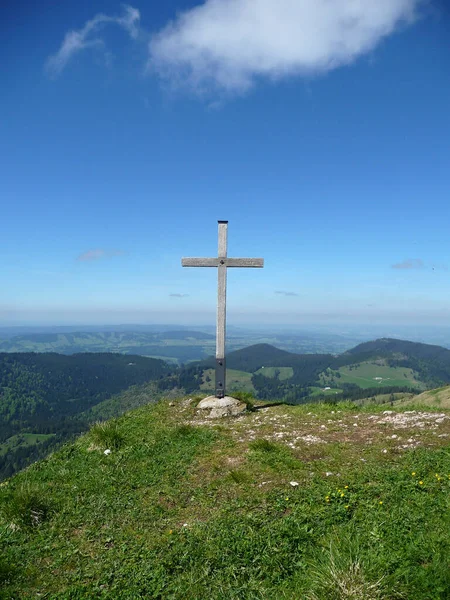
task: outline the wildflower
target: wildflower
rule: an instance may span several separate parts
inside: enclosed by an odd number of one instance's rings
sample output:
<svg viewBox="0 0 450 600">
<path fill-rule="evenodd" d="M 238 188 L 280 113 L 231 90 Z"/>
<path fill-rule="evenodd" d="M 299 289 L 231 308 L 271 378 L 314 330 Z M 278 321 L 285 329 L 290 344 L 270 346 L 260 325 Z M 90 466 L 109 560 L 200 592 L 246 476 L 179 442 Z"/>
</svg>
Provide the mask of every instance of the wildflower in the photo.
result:
<svg viewBox="0 0 450 600">
<path fill-rule="evenodd" d="M 346 505 L 345 508 L 348 509 L 349 509 L 349 505 Z"/>
<path fill-rule="evenodd" d="M 419 481 L 419 484 L 422 485 L 423 485 L 423 481 Z"/>
<path fill-rule="evenodd" d="M 285 501 L 288 501 L 289 499 L 289 497 L 287 497 L 286 496 Z"/>
<path fill-rule="evenodd" d="M 299 485 L 299 483 L 295 481 L 291 481 L 290 484 L 293 487 L 298 487 Z"/>
<path fill-rule="evenodd" d="M 110 449 L 106 449 L 104 452 L 104 455 L 108 455 L 111 454 L 111 450 Z"/>
<path fill-rule="evenodd" d="M 343 493 L 341 493 L 341 497 L 344 497 L 345 494 Z"/>
<path fill-rule="evenodd" d="M 412 476 L 415 476 L 417 474 L 414 472 L 412 472 Z"/>
<path fill-rule="evenodd" d="M 380 506 L 382 503 L 383 505 L 383 501 L 379 501 Z"/>
<path fill-rule="evenodd" d="M 325 500 L 327 501 L 325 502 L 330 502 L 330 500 L 329 496 L 326 496 Z"/>
<path fill-rule="evenodd" d="M 172 534 L 173 532 L 173 530 L 169 530 L 169 534 Z"/>
<path fill-rule="evenodd" d="M 349 486 L 347 485 L 346 484 L 345 489 L 348 489 Z"/>
</svg>

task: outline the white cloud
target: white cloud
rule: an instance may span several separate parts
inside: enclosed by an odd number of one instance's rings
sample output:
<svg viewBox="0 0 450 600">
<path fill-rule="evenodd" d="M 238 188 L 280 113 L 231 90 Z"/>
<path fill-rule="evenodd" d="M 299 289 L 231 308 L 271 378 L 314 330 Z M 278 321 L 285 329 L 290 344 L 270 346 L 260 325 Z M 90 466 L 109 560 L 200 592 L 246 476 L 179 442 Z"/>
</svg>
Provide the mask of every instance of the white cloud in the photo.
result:
<svg viewBox="0 0 450 600">
<path fill-rule="evenodd" d="M 323 72 L 352 63 L 360 56 L 373 50 L 383 38 L 391 34 L 403 24 L 411 23 L 417 17 L 417 9 L 425 0 L 207 0 L 202 4 L 183 13 L 152 38 L 149 48 L 150 53 L 149 66 L 175 85 L 186 85 L 198 92 L 217 90 L 233 93 L 246 91 L 261 77 L 276 79 L 291 76 Z"/>
<path fill-rule="evenodd" d="M 289 297 L 297 297 L 300 295 L 294 292 L 290 291 L 275 290 L 275 294 L 279 295 L 283 295 Z"/>
<path fill-rule="evenodd" d="M 101 249 L 92 249 L 83 253 L 77 257 L 77 261 L 83 262 L 87 262 L 99 260 L 105 258 L 109 258 L 126 255 L 124 251 L 115 249 L 111 250 Z"/>
<path fill-rule="evenodd" d="M 420 269 L 424 268 L 425 264 L 422 259 L 407 259 L 402 262 L 391 265 L 393 269 L 403 270 Z"/>
<path fill-rule="evenodd" d="M 66 34 L 62 44 L 57 53 L 50 57 L 47 61 L 46 66 L 48 73 L 55 76 L 59 74 L 66 66 L 73 56 L 83 50 L 95 47 L 100 48 L 104 48 L 104 41 L 97 35 L 106 24 L 115 24 L 125 29 L 132 38 L 136 39 L 139 34 L 140 11 L 128 5 L 124 5 L 124 11 L 122 17 L 112 17 L 102 14 L 98 14 L 91 20 L 86 22 L 83 28 L 77 31 L 70 31 Z"/>
</svg>

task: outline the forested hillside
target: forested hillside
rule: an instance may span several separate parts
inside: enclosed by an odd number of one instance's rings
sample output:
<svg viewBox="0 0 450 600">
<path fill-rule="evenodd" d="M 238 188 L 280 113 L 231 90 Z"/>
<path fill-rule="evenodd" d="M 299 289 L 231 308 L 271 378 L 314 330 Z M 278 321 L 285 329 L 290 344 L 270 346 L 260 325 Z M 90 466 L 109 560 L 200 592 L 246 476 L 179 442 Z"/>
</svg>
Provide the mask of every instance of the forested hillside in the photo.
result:
<svg viewBox="0 0 450 600">
<path fill-rule="evenodd" d="M 234 379 L 243 382 L 249 392 L 255 393 L 259 399 L 282 399 L 288 402 L 304 402 L 306 398 L 335 397 L 354 399 L 394 392 L 416 392 L 450 382 L 450 350 L 442 347 L 393 339 L 381 339 L 359 345 L 337 357 L 331 354 L 298 354 L 285 351 L 268 344 L 258 344 L 229 353 L 227 357 L 227 369 L 232 370 Z M 171 383 L 164 381 L 159 384 L 169 389 L 175 382 L 189 393 L 199 390 L 214 390 L 213 375 L 215 360 L 212 358 L 190 365 L 172 377 Z"/>
<path fill-rule="evenodd" d="M 170 374 L 173 370 L 165 361 L 137 356 L 127 356 L 108 354 L 81 354 L 70 356 L 55 354 L 18 353 L 14 354 L 0 354 L 0 476 L 11 473 L 27 462 L 28 457 L 49 446 L 73 433 L 77 433 L 83 429 L 83 424 L 72 417 L 94 406 L 100 402 L 134 385 L 157 380 Z"/>
<path fill-rule="evenodd" d="M 450 350 L 440 346 L 387 338 L 384 338 L 361 344 L 339 356 L 334 360 L 333 368 L 361 362 L 376 358 L 385 358 L 390 367 L 398 367 L 409 368 L 419 373 L 421 380 L 429 387 L 435 387 L 450 381 Z"/>
</svg>

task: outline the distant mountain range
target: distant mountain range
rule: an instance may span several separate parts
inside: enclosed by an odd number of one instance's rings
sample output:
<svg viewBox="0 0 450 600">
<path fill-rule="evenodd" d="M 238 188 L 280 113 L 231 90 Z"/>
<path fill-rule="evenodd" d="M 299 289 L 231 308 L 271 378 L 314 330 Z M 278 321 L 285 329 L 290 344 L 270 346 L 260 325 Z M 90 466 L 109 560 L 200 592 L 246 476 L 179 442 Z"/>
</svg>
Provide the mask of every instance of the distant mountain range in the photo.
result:
<svg viewBox="0 0 450 600">
<path fill-rule="evenodd" d="M 111 352 L 125 354 L 134 354 L 163 359 L 179 365 L 204 359 L 215 352 L 215 335 L 208 328 L 196 330 L 185 327 L 173 328 L 162 326 L 136 326 L 135 329 L 118 328 L 100 331 L 96 328 L 89 328 L 77 331 L 70 327 L 58 327 L 43 331 L 39 327 L 27 332 L 21 328 L 0 328 L 0 352 L 55 352 L 68 355 L 85 352 Z M 227 339 L 228 352 L 259 343 L 269 343 L 288 351 L 302 353 L 340 353 L 354 346 L 358 340 L 333 334 L 305 332 L 286 333 L 256 332 L 230 328 Z"/>
<path fill-rule="evenodd" d="M 173 330 L 146 332 L 105 331 L 101 332 L 64 332 L 28 333 L 24 335 L 17 335 L 0 342 L 0 352 L 54 352 L 69 355 L 85 352 L 110 352 L 124 354 L 137 354 L 143 356 L 162 358 L 177 363 L 195 360 L 207 355 L 213 346 L 215 338 L 212 334 L 185 329 L 181 330 Z"/>
<path fill-rule="evenodd" d="M 394 389 L 419 391 L 450 382 L 450 350 L 443 347 L 388 338 L 381 339 L 361 344 L 337 356 L 330 354 L 298 354 L 285 351 L 268 344 L 258 344 L 229 353 L 227 357 L 227 368 L 233 372 L 229 380 L 228 390 L 244 386 L 248 391 L 256 393 L 259 398 L 278 398 L 291 401 L 298 401 L 311 395 L 324 396 L 348 394 L 375 393 L 380 390 Z M 189 390 L 214 390 L 214 358 L 208 359 L 186 366 L 180 377 Z"/>
</svg>

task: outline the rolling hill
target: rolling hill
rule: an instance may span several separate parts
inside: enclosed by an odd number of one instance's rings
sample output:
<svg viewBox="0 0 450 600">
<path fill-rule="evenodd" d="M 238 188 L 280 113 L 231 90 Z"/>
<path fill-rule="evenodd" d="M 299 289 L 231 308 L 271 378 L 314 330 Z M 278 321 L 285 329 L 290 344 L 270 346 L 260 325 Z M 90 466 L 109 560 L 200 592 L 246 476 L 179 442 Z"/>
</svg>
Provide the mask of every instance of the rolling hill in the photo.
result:
<svg viewBox="0 0 450 600">
<path fill-rule="evenodd" d="M 136 331 L 70 332 L 28 333 L 24 335 L 17 335 L 0 342 L 0 352 L 55 352 L 69 355 L 86 352 L 133 354 L 161 358 L 175 363 L 196 360 L 207 355 L 213 347 L 215 337 L 209 333 L 187 330 L 154 331 L 156 332 Z"/>
<path fill-rule="evenodd" d="M 198 600 L 249 599 L 286 600 L 392 600 L 396 599 L 447 600 L 450 596 L 449 556 L 450 552 L 448 497 L 450 490 L 448 440 L 450 418 L 446 412 L 389 410 L 373 406 L 359 408 L 349 403 L 296 406 L 258 406 L 238 419 L 206 420 L 188 398 L 141 407 L 113 421 L 93 426 L 89 432 L 0 485 L 0 595 L 7 600 L 23 598 L 133 600 L 147 599 Z"/>
<path fill-rule="evenodd" d="M 361 344 L 338 356 L 327 354 L 298 354 L 279 349 L 269 344 L 258 344 L 229 353 L 227 357 L 227 364 L 233 385 L 230 389 L 237 388 L 240 381 L 244 382 L 244 389 L 255 391 L 258 398 L 278 398 L 293 402 L 303 401 L 310 396 L 345 395 L 350 398 L 362 397 L 366 394 L 377 394 L 391 391 L 420 391 L 450 382 L 450 350 L 437 346 L 394 339 L 383 339 Z M 188 391 L 214 389 L 214 358 L 210 358 L 198 363 L 194 363 L 185 370 L 184 376 Z M 202 375 L 207 369 L 207 376 Z"/>
<path fill-rule="evenodd" d="M 211 358 L 180 368 L 174 367 L 160 360 L 130 355 L 91 353 L 74 355 L 22 353 L 0 353 L 0 477 L 8 475 L 44 454 L 67 437 L 83 430 L 92 419 L 120 414 L 122 407 L 132 407 L 175 393 L 180 394 L 213 393 L 215 359 Z M 450 351 L 444 348 L 398 340 L 383 339 L 362 344 L 339 356 L 328 354 L 297 354 L 263 343 L 230 352 L 227 358 L 227 388 L 231 393 L 246 392 L 261 400 L 280 400 L 294 404 L 323 399 L 334 402 L 344 398 L 352 400 L 402 393 L 417 393 L 429 388 L 450 383 Z M 175 342 L 182 335 L 194 332 L 169 332 Z M 153 385 L 144 390 L 134 387 L 149 382 Z"/>
</svg>

